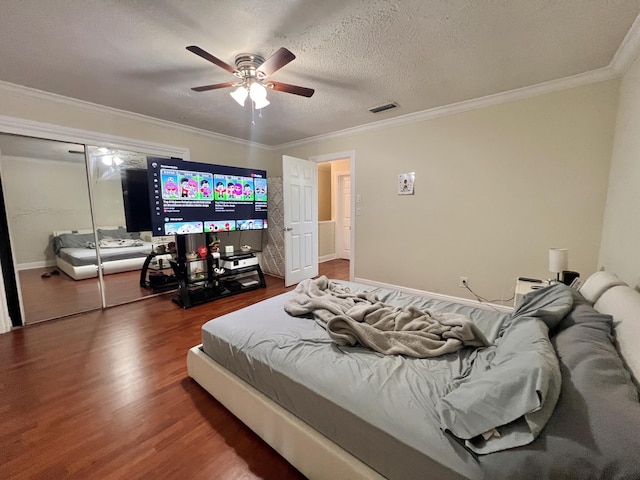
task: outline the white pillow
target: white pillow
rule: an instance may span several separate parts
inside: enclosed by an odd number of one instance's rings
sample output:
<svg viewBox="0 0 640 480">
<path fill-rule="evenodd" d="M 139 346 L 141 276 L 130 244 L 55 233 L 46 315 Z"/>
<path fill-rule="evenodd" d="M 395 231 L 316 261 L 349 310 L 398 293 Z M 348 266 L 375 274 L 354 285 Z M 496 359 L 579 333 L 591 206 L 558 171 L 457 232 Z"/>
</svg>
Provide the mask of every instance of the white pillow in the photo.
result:
<svg viewBox="0 0 640 480">
<path fill-rule="evenodd" d="M 606 271 L 605 271 L 598 271 L 589 276 L 582 286 L 578 290 L 586 300 L 593 304 L 597 302 L 601 295 L 607 291 L 611 287 L 619 285 L 628 285 L 621 280 L 614 274 Z"/>
<path fill-rule="evenodd" d="M 594 305 L 595 309 L 602 313 L 613 315 L 615 339 L 621 355 L 635 378 L 636 382 L 640 384 L 640 293 L 625 285 L 623 286 L 612 286 L 602 294 Z"/>
</svg>

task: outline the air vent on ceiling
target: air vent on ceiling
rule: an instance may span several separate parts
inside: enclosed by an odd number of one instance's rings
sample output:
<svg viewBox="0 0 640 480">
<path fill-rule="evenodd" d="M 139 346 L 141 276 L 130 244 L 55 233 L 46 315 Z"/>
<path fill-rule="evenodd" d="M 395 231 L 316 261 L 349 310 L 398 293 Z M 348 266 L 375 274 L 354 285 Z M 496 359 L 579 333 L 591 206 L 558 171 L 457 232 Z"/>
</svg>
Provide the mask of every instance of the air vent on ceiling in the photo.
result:
<svg viewBox="0 0 640 480">
<path fill-rule="evenodd" d="M 394 102 L 391 102 L 386 104 L 370 108 L 369 111 L 373 113 L 378 113 L 398 107 L 398 104 Z"/>
</svg>

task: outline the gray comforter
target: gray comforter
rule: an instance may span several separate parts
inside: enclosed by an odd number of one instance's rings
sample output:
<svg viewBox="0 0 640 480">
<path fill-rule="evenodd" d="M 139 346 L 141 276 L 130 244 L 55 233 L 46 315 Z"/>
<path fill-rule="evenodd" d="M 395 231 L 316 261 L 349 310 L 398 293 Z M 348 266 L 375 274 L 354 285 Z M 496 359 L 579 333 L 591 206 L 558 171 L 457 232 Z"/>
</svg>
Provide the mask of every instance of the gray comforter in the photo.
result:
<svg viewBox="0 0 640 480">
<path fill-rule="evenodd" d="M 572 309 L 573 299 L 570 290 L 563 285 L 559 284 L 540 291 L 518 306 L 504 321 L 494 345 L 474 352 L 468 369 L 450 383 L 450 392 L 441 398 L 438 406 L 442 428 L 465 441 L 465 445 L 474 452 L 484 454 L 529 444 L 538 436 L 553 412 L 559 397 L 562 382 L 558 358 L 549 337 L 549 330 L 555 328 Z"/>
<path fill-rule="evenodd" d="M 383 354 L 400 354 L 413 357 L 427 358 L 454 352 L 466 346 L 476 347 L 464 372 L 450 382 L 447 393 L 440 398 L 437 405 L 442 429 L 462 441 L 466 447 L 476 453 L 485 454 L 528 444 L 535 440 L 554 410 L 560 392 L 561 378 L 558 360 L 548 334 L 570 311 L 573 303 L 570 291 L 560 286 L 548 288 L 504 318 L 494 345 L 490 345 L 478 327 L 464 316 L 453 313 L 434 313 L 409 306 L 395 307 L 383 304 L 369 293 L 353 293 L 338 283 L 321 277 L 301 282 L 285 305 L 285 311 L 294 316 L 311 314 L 323 326 L 337 345 L 363 345 Z"/>
<path fill-rule="evenodd" d="M 525 446 L 478 457 L 486 479 L 515 478 L 522 480 L 552 479 L 609 480 L 616 479 L 623 480 L 640 479 L 640 406 L 637 387 L 626 370 L 612 340 L 612 316 L 599 313 L 575 290 L 559 285 L 558 290 L 566 290 L 572 298 L 572 308 L 558 323 L 550 327 L 551 342 L 557 353 L 562 379 L 560 397 L 553 413 L 535 441 Z M 549 288 L 525 296 L 519 310 L 529 310 L 536 305 L 544 310 L 544 300 Z"/>
<path fill-rule="evenodd" d="M 401 479 L 447 478 L 482 480 L 598 479 L 640 479 L 640 405 L 637 391 L 612 341 L 612 317 L 597 313 L 576 291 L 561 284 L 527 294 L 512 314 L 492 315 L 484 310 L 365 285 L 342 282 L 356 293 L 373 289 L 384 303 L 398 306 L 415 305 L 432 311 L 461 313 L 478 325 L 493 344 L 485 348 L 462 348 L 458 352 L 426 359 L 406 358 L 400 355 L 383 355 L 361 346 L 337 346 L 318 321 L 296 319 L 283 312 L 283 307 L 294 291 L 215 319 L 203 326 L 203 346 L 210 356 L 388 478 Z M 530 372 L 515 369 L 520 354 L 531 361 Z M 551 372 L 536 372 L 533 363 L 552 365 Z M 493 436 L 486 440 L 475 432 L 493 432 L 494 427 L 501 437 Z M 561 377 L 559 397 L 552 411 L 559 372 Z M 555 362 L 546 355 L 555 350 Z"/>
<path fill-rule="evenodd" d="M 442 355 L 456 351 L 465 346 L 479 347 L 490 345 L 484 335 L 476 325 L 464 316 L 454 313 L 435 313 L 410 306 L 398 307 L 383 304 L 371 293 L 352 293 L 340 284 L 329 280 L 324 275 L 316 279 L 304 280 L 298 284 L 293 294 L 285 305 L 285 310 L 294 317 L 312 314 L 316 321 L 326 329 L 333 341 L 340 345 L 355 345 L 359 343 L 381 353 L 390 355 L 399 354 L 417 358 L 427 358 Z"/>
</svg>

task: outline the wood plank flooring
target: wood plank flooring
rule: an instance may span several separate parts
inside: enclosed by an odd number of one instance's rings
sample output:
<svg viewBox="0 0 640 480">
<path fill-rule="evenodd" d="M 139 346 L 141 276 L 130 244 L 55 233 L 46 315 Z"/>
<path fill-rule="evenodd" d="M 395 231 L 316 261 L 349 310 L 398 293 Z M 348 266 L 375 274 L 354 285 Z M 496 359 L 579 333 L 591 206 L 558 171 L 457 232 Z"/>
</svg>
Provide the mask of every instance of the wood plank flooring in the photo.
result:
<svg viewBox="0 0 640 480">
<path fill-rule="evenodd" d="M 101 297 L 97 278 L 74 280 L 63 272 L 45 277 L 41 275 L 58 270 L 52 267 L 26 270 L 20 271 L 18 277 L 21 289 L 24 308 L 25 323 L 31 324 L 60 317 L 101 308 Z M 117 305 L 155 295 L 151 290 L 140 286 L 140 270 L 106 275 L 104 277 L 107 305 Z"/>
<path fill-rule="evenodd" d="M 0 336 L 0 479 L 135 479 L 139 478 L 160 479 L 300 479 L 304 477 L 186 375 L 186 355 L 189 348 L 200 343 L 200 327 L 205 321 L 288 290 L 281 279 L 267 276 L 267 288 L 250 291 L 185 310 L 172 303 L 168 294 L 125 305 L 28 326 Z M 349 261 L 335 260 L 320 264 L 320 273 L 333 278 L 349 279 Z"/>
</svg>

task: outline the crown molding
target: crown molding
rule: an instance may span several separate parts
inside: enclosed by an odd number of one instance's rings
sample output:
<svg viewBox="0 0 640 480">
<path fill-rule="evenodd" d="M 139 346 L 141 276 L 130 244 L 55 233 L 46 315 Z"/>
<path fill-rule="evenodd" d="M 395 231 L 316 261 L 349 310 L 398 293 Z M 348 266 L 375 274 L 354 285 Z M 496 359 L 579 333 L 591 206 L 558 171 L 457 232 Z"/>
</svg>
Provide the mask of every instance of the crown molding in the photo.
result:
<svg viewBox="0 0 640 480">
<path fill-rule="evenodd" d="M 309 144 L 411 124 L 528 98 L 608 80 L 622 76 L 640 53 L 640 14 L 634 22 L 608 66 L 585 73 L 469 100 L 366 124 L 278 145 L 271 146 L 159 119 L 152 117 L 38 90 L 32 88 L 0 81 L 0 90 L 22 94 L 35 98 L 56 102 L 90 111 L 113 114 L 119 116 L 214 139 L 269 151 L 293 148 Z"/>
<path fill-rule="evenodd" d="M 549 93 L 613 79 L 620 75 L 610 66 L 577 75 L 495 94 L 404 115 L 362 125 L 279 145 L 276 148 L 283 149 L 296 147 L 312 143 L 377 131 L 394 127 L 407 125 L 496 105 L 542 95 Z"/>
<path fill-rule="evenodd" d="M 190 148 L 169 145 L 145 141 L 63 126 L 2 115 L 0 115 L 0 132 L 4 133 L 29 136 L 67 142 L 102 146 L 165 156 L 179 157 L 186 160 L 190 159 Z"/>
<path fill-rule="evenodd" d="M 624 75 L 630 66 L 640 53 L 640 14 L 635 20 L 610 63 L 610 67 L 621 76 Z"/>
<path fill-rule="evenodd" d="M 279 145 L 276 148 L 285 149 L 337 138 L 371 132 L 393 127 L 415 123 L 504 103 L 520 100 L 553 92 L 608 80 L 619 77 L 624 75 L 632 63 L 640 54 L 640 15 L 638 15 L 622 42 L 608 66 L 588 72 L 496 94 L 447 105 L 363 125 L 333 132 Z"/>
<path fill-rule="evenodd" d="M 103 114 L 110 114 L 133 120 L 142 121 L 158 126 L 182 131 L 186 133 L 199 135 L 218 140 L 232 143 L 239 144 L 253 148 L 260 148 L 270 150 L 275 148 L 266 145 L 250 141 L 181 124 L 164 120 L 149 116 L 98 104 L 36 89 L 3 81 L 0 81 L 0 89 L 10 93 L 14 93 L 24 95 L 41 100 L 51 101 L 81 109 L 87 111 Z"/>
</svg>

